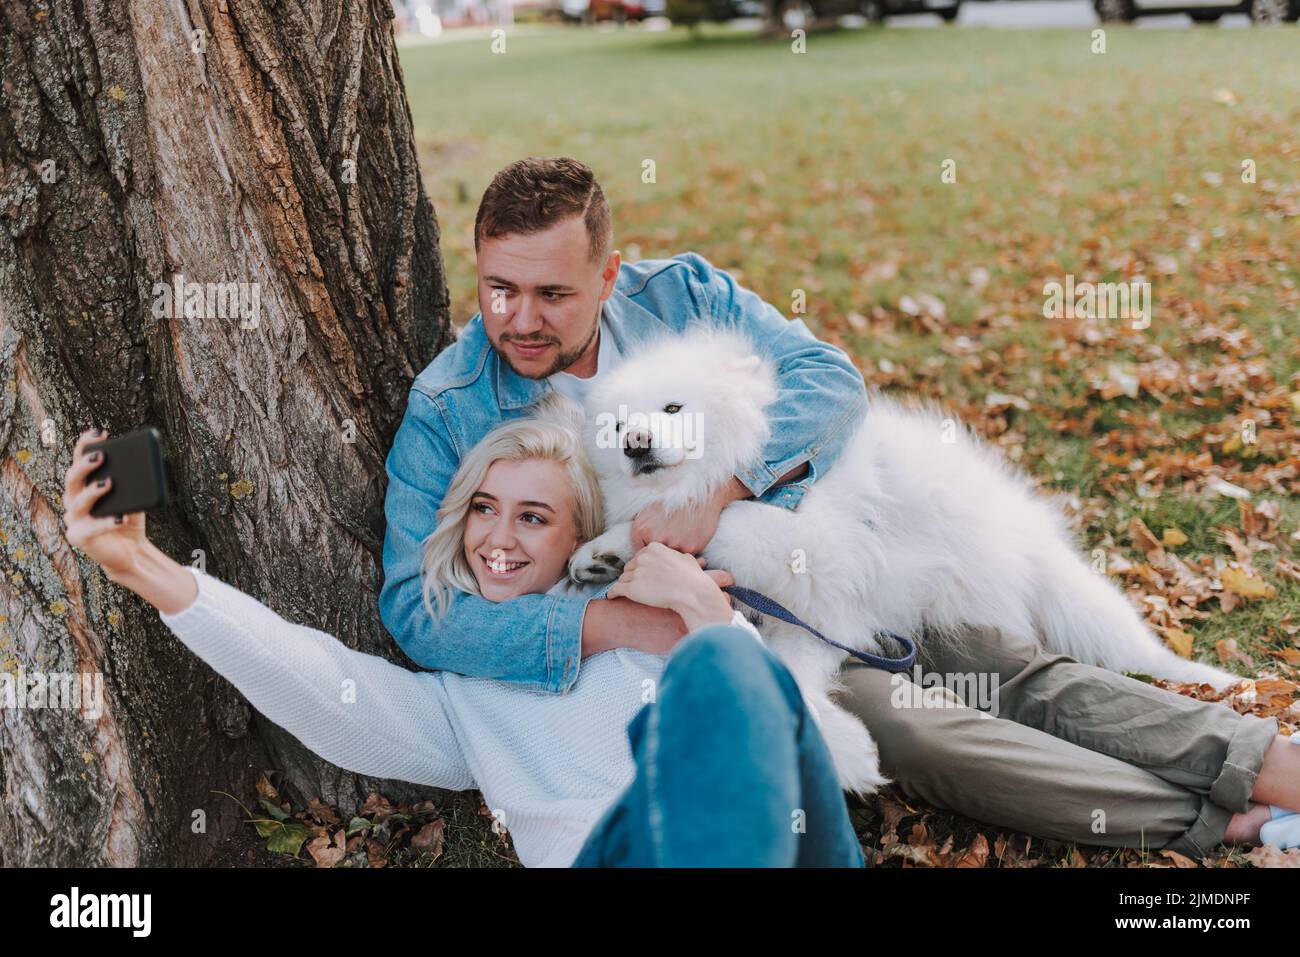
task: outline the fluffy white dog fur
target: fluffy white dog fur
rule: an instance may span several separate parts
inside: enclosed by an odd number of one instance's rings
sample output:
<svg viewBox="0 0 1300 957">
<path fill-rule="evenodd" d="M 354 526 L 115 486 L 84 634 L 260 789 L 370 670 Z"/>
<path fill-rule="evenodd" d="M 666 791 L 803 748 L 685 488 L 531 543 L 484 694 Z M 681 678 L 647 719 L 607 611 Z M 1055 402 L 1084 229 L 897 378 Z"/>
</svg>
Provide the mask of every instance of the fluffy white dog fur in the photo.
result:
<svg viewBox="0 0 1300 957">
<path fill-rule="evenodd" d="M 1123 592 L 1082 559 L 1061 512 L 992 449 L 934 408 L 906 407 L 873 392 L 865 421 L 836 461 L 818 476 L 795 511 L 750 500 L 728 505 L 704 554 L 708 567 L 729 570 L 737 582 L 772 597 L 828 636 L 848 646 L 891 655 L 901 653 L 892 640 L 885 648 L 873 637 L 882 630 L 912 637 L 951 635 L 961 625 L 993 626 L 1039 641 L 1048 649 L 1099 667 L 1224 687 L 1239 679 L 1223 670 L 1179 657 L 1154 636 Z M 605 496 L 607 532 L 577 551 L 568 566 L 575 582 L 610 581 L 631 556 L 630 522 L 637 512 L 656 500 L 675 510 L 697 506 L 746 464 L 758 458 L 771 433 L 764 410 L 777 396 L 776 370 L 738 333 L 701 327 L 641 348 L 595 382 L 587 401 L 584 429 Z M 831 700 L 845 653 L 782 621 L 754 616 L 761 633 L 794 675 L 829 746 L 842 788 L 865 795 L 888 781 L 879 770 L 877 748 L 861 721 Z"/>
</svg>

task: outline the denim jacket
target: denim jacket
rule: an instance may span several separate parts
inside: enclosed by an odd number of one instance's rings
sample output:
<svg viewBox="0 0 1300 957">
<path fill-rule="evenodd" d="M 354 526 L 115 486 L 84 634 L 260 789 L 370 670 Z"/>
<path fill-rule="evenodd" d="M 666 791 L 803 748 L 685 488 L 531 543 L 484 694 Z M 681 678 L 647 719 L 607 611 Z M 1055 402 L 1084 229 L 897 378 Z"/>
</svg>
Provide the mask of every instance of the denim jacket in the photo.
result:
<svg viewBox="0 0 1300 957">
<path fill-rule="evenodd" d="M 435 513 L 463 456 L 495 426 L 526 414 L 526 408 L 552 387 L 547 380 L 520 377 L 492 349 L 479 312 L 455 341 L 417 376 L 387 461 L 385 580 L 378 603 L 384 624 L 409 658 L 422 667 L 513 682 L 533 690 L 563 694 L 577 678 L 581 655 L 581 629 L 587 602 L 601 598 L 608 586 L 587 597 L 532 593 L 497 603 L 454 589 L 446 616 L 436 625 L 424 607 L 420 572 L 424 540 L 436 527 Z M 688 252 L 671 258 L 622 264 L 613 291 L 602 307 L 619 354 L 626 354 L 639 340 L 701 320 L 743 331 L 773 362 L 779 377 L 777 402 L 767 408 L 773 434 L 761 457 L 736 476 L 760 501 L 794 510 L 809 485 L 832 464 L 867 413 L 864 379 L 842 351 L 815 338 L 801 319 L 791 320 L 696 253 Z M 804 462 L 809 464 L 807 476 L 776 487 L 779 477 Z"/>
</svg>

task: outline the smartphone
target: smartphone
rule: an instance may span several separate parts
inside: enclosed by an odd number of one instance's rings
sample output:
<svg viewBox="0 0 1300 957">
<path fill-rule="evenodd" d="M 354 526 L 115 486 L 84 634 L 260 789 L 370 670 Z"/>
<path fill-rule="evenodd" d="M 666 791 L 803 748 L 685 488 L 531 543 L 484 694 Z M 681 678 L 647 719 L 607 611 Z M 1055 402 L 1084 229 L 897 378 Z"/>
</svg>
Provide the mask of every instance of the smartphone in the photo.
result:
<svg viewBox="0 0 1300 957">
<path fill-rule="evenodd" d="M 149 427 L 87 446 L 87 452 L 102 451 L 104 460 L 87 477 L 88 484 L 106 477 L 112 478 L 112 487 L 90 508 L 93 517 L 113 516 L 156 509 L 167 503 L 166 481 L 160 433 L 155 428 Z"/>
</svg>

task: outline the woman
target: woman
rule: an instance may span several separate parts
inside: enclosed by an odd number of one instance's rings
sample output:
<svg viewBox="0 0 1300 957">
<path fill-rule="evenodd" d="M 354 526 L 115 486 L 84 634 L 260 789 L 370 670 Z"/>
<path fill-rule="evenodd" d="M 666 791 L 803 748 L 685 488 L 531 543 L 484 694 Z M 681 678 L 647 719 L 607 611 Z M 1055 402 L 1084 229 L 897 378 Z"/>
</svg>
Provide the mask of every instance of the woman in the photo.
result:
<svg viewBox="0 0 1300 957">
<path fill-rule="evenodd" d="M 638 553 L 608 594 L 678 611 L 691 632 L 668 659 L 624 647 L 589 657 L 566 696 L 521 690 L 507 683 L 440 672 L 412 672 L 350 649 L 319 631 L 287 623 L 247 595 L 165 557 L 146 540 L 142 514 L 120 523 L 88 516 L 91 504 L 108 489 L 81 487 L 96 460 L 85 458 L 83 434 L 65 484 L 68 540 L 103 565 L 109 577 L 146 598 L 183 642 L 234 683 L 256 707 L 330 762 L 363 773 L 456 789 L 478 786 L 526 864 L 863 864 L 824 745 L 789 674 L 730 606 L 718 586 L 732 581 L 724 571 L 705 572 L 692 557 L 655 544 Z M 881 745 L 882 763 L 900 785 L 936 803 L 982 819 L 1087 844 L 1136 845 L 1129 831 L 1054 813 L 1060 807 L 1140 808 L 1176 828 L 1168 834 L 1139 834 L 1145 846 L 1195 849 L 1227 839 L 1240 842 L 1300 843 L 1300 818 L 1279 808 L 1300 804 L 1300 750 L 1278 737 L 1262 760 L 1234 780 L 1253 782 L 1252 803 L 1208 815 L 1191 777 L 1179 784 L 1015 720 L 979 718 L 970 708 L 892 709 L 889 685 L 859 692 L 860 714 Z M 435 617 L 445 608 L 448 587 L 458 587 L 498 601 L 530 592 L 570 588 L 563 573 L 572 550 L 599 533 L 600 491 L 573 431 L 557 421 L 522 419 L 500 426 L 469 453 L 450 485 L 424 556 L 426 598 Z M 1146 710 L 1187 709 L 1194 718 L 1250 722 L 1227 709 L 1151 689 Z M 1017 671 L 1040 673 L 1048 663 L 1083 686 L 1097 669 L 1051 655 Z M 1041 783 L 1046 769 L 1055 773 L 1052 801 L 1041 806 L 1026 803 L 1026 785 Z M 986 634 L 968 654 L 1018 659 Z M 975 786 L 983 734 L 983 764 L 996 767 L 995 787 Z M 889 682 L 887 673 L 849 667 L 846 681 Z M 1219 761 L 1220 778 L 1232 757 L 1231 748 Z M 1190 801 L 1191 822 L 1176 830 Z M 355 689 L 345 703 L 339 688 Z"/>
<path fill-rule="evenodd" d="M 690 631 L 669 657 L 618 648 L 587 658 L 573 687 L 563 696 L 525 690 L 501 681 L 440 672 L 414 672 L 348 648 L 326 633 L 287 622 L 255 599 L 195 569 L 175 563 L 147 540 L 143 513 L 116 520 L 90 516 L 90 508 L 109 488 L 108 480 L 85 484 L 101 453 L 85 454 L 85 445 L 106 435 L 82 434 L 65 478 L 64 503 L 68 541 L 101 565 L 110 579 L 144 597 L 181 641 L 238 688 L 253 706 L 328 761 L 355 772 L 451 789 L 478 787 L 497 821 L 511 833 L 520 861 L 528 866 L 865 866 L 827 750 L 792 677 L 719 588 L 732 580 L 724 570 L 703 571 L 697 559 L 656 544 L 640 551 L 608 594 L 677 611 Z M 439 526 L 426 545 L 426 595 L 449 582 L 498 601 L 529 592 L 564 589 L 566 561 L 577 545 L 600 532 L 600 489 L 573 430 L 559 422 L 524 419 L 503 424 L 482 440 L 461 463 L 439 512 Z"/>
</svg>

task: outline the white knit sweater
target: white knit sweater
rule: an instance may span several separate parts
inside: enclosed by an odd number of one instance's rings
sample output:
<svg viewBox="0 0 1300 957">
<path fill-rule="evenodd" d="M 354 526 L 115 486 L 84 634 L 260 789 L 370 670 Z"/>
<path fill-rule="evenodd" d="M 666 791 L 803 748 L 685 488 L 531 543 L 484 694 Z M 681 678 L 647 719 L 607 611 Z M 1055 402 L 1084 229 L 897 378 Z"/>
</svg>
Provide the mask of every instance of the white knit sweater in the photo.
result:
<svg viewBox="0 0 1300 957">
<path fill-rule="evenodd" d="M 175 615 L 159 614 L 164 624 L 196 654 L 235 685 L 256 709 L 331 763 L 359 773 L 455 790 L 479 787 L 487 805 L 511 835 L 520 860 L 526 866 L 570 866 L 595 823 L 632 782 L 636 771 L 626 732 L 627 724 L 655 693 L 667 657 L 621 647 L 583 659 L 574 685 L 564 694 L 525 690 L 511 683 L 444 672 L 412 672 L 379 657 L 354 651 L 324 632 L 288 622 L 255 599 L 192 567 L 198 586 L 197 600 Z M 732 620 L 762 642 L 758 632 L 738 611 Z M 561 582 L 552 591 L 570 589 Z"/>
</svg>

